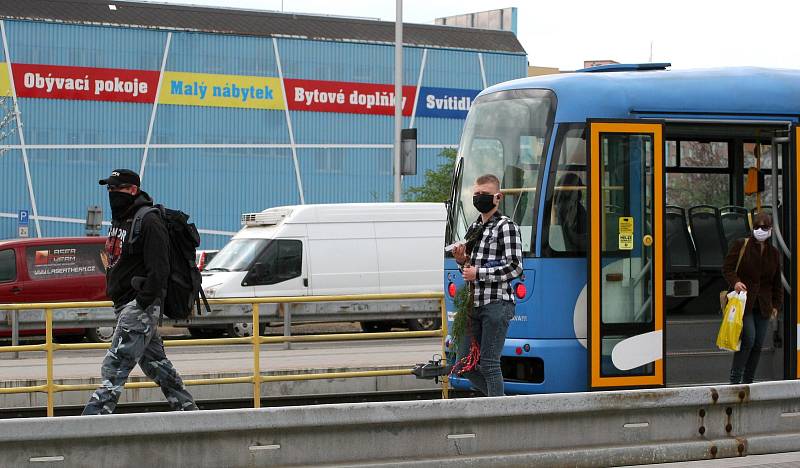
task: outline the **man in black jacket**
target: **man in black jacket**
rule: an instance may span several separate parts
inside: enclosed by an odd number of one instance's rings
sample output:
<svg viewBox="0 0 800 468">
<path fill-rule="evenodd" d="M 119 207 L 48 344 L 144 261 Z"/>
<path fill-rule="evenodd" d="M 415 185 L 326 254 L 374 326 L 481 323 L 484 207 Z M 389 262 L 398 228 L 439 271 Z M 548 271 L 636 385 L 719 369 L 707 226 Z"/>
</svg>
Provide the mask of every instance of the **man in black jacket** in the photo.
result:
<svg viewBox="0 0 800 468">
<path fill-rule="evenodd" d="M 92 395 L 83 412 L 84 415 L 109 414 L 113 412 L 128 376 L 137 362 L 144 373 L 160 386 L 173 410 L 198 410 L 196 404 L 184 385 L 177 371 L 165 354 L 163 343 L 157 329 L 157 324 L 170 270 L 168 233 L 163 220 L 157 212 L 150 212 L 142 218 L 140 234 L 135 242 L 130 243 L 134 216 L 140 208 L 154 206 L 149 195 L 140 189 L 140 178 L 135 172 L 125 169 L 113 170 L 110 177 L 98 181 L 107 187 L 112 215 L 112 223 L 103 254 L 103 262 L 106 267 L 107 295 L 113 300 L 117 323 L 111 346 L 104 359 L 101 370 L 103 380 L 100 386 Z"/>
</svg>

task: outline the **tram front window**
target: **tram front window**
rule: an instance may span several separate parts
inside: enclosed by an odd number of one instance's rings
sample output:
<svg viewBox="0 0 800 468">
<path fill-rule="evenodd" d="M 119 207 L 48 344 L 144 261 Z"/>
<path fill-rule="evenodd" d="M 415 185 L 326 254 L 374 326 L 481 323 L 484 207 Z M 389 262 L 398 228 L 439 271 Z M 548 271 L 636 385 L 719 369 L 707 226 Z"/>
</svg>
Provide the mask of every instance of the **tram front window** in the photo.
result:
<svg viewBox="0 0 800 468">
<path fill-rule="evenodd" d="M 555 111 L 555 97 L 551 91 L 530 89 L 505 91 L 482 96 L 475 101 L 467 119 L 459 151 L 463 166 L 451 211 L 451 241 L 462 240 L 468 227 L 478 216 L 478 211 L 472 206 L 473 186 L 476 177 L 486 174 L 495 174 L 501 181 L 501 191 L 504 195 L 500 209 L 502 213 L 510 217 L 520 226 L 524 252 L 530 252 L 534 235 L 538 184 Z"/>
</svg>

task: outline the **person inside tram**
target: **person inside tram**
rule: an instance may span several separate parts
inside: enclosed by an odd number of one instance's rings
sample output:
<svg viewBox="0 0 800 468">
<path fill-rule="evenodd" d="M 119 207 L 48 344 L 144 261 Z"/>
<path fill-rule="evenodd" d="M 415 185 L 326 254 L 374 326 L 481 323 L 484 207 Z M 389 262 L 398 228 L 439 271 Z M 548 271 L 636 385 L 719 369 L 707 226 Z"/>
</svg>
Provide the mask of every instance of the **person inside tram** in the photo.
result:
<svg viewBox="0 0 800 468">
<path fill-rule="evenodd" d="M 586 252 L 587 234 L 587 213 L 581 201 L 584 188 L 585 187 L 580 177 L 576 173 L 568 172 L 563 174 L 557 182 L 557 187 L 554 196 L 555 223 L 562 226 L 565 250 L 572 252 Z"/>
<path fill-rule="evenodd" d="M 722 273 L 729 285 L 738 292 L 747 291 L 747 296 L 743 319 L 740 350 L 734 353 L 730 376 L 730 384 L 753 383 L 764 339 L 768 329 L 770 319 L 775 318 L 782 306 L 783 294 L 781 275 L 780 255 L 777 249 L 768 242 L 772 232 L 772 216 L 760 211 L 753 220 L 753 230 L 751 236 L 733 242 L 723 264 Z"/>
</svg>

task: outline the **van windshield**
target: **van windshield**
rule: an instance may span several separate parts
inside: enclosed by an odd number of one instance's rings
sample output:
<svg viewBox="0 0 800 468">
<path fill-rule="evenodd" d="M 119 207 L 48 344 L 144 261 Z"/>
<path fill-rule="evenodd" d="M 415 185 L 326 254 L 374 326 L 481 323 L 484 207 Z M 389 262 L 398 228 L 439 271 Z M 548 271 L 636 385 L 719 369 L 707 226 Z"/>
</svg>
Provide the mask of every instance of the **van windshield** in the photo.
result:
<svg viewBox="0 0 800 468">
<path fill-rule="evenodd" d="M 269 243 L 271 240 L 263 239 L 234 239 L 229 242 L 211 261 L 203 271 L 247 271 L 257 257 Z"/>
</svg>

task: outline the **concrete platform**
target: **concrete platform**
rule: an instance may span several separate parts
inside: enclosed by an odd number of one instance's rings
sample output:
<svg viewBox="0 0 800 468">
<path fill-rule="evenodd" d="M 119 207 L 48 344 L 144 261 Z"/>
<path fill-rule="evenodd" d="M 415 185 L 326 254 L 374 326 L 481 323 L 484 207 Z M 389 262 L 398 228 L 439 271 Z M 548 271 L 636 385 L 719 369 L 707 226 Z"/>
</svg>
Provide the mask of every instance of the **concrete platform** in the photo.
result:
<svg viewBox="0 0 800 468">
<path fill-rule="evenodd" d="M 318 343 L 295 343 L 292 350 L 285 350 L 282 345 L 264 345 L 260 354 L 262 373 L 269 375 L 355 371 L 382 369 L 407 369 L 419 362 L 426 362 L 433 354 L 441 352 L 439 339 L 427 339 Z M 245 376 L 252 373 L 252 351 L 249 345 L 167 348 L 168 355 L 185 380 L 196 379 Z M 411 376 L 390 376 L 347 379 L 334 379 L 265 383 L 261 389 L 262 396 L 289 396 L 340 393 L 429 389 L 438 387 L 433 381 L 419 380 Z M 105 351 L 101 350 L 57 351 L 54 363 L 56 384 L 99 384 L 100 367 Z M 41 353 L 21 353 L 19 359 L 0 359 L 0 387 L 41 385 L 45 383 L 46 363 Z M 252 384 L 196 385 L 189 388 L 197 400 L 252 397 Z M 0 394 L 0 408 L 42 406 L 46 404 L 46 394 Z M 165 400 L 160 390 L 156 389 L 127 389 L 121 397 L 120 402 L 144 402 Z M 55 405 L 73 405 L 86 403 L 89 391 L 69 391 L 56 394 Z M 132 372 L 130 381 L 147 380 L 138 367 Z"/>
</svg>

